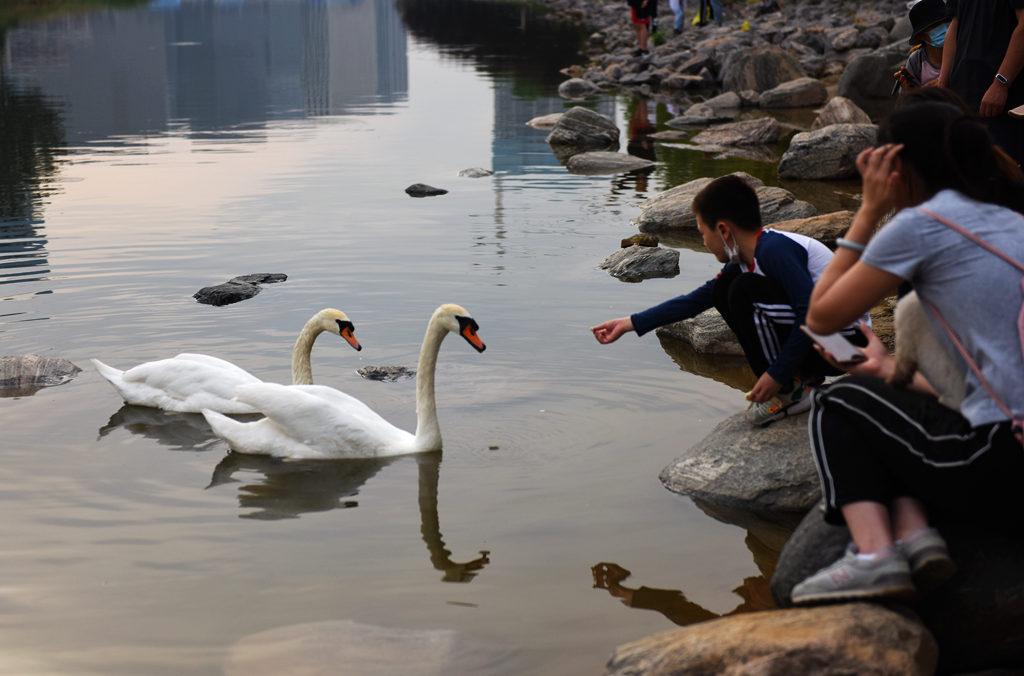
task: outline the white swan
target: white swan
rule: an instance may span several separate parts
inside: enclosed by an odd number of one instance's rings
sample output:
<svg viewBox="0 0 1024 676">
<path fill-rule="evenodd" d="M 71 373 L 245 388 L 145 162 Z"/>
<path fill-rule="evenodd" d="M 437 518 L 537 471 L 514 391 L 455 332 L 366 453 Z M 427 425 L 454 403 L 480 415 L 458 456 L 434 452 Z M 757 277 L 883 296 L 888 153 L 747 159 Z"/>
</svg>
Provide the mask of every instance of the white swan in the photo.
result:
<svg viewBox="0 0 1024 676">
<path fill-rule="evenodd" d="M 434 386 L 436 361 L 442 341 L 449 332 L 461 334 L 479 353 L 487 349 L 477 334 L 478 325 L 464 308 L 451 304 L 439 307 L 431 317 L 421 349 L 416 377 L 417 428 L 415 435 L 395 427 L 360 401 L 333 388 L 313 385 L 286 386 L 267 383 L 241 385 L 236 391 L 236 399 L 264 414 L 267 418 L 247 423 L 230 419 L 211 410 L 204 410 L 203 414 L 215 433 L 239 452 L 297 459 L 381 457 L 440 450 L 442 443 L 436 410 Z"/>
<path fill-rule="evenodd" d="M 118 392 L 126 403 L 182 413 L 197 413 L 205 409 L 230 414 L 242 414 L 258 412 L 251 406 L 233 399 L 236 388 L 241 385 L 256 384 L 262 381 L 239 367 L 225 360 L 201 354 L 182 353 L 173 358 L 143 363 L 125 371 L 118 370 L 95 359 L 91 360 L 97 370 Z M 358 351 L 362 349 L 355 337 L 353 324 L 343 312 L 333 309 L 324 309 L 317 313 L 305 324 L 294 345 L 292 353 L 292 377 L 295 384 L 312 384 L 310 357 L 313 345 L 320 333 L 329 332 L 339 335 Z"/>
</svg>

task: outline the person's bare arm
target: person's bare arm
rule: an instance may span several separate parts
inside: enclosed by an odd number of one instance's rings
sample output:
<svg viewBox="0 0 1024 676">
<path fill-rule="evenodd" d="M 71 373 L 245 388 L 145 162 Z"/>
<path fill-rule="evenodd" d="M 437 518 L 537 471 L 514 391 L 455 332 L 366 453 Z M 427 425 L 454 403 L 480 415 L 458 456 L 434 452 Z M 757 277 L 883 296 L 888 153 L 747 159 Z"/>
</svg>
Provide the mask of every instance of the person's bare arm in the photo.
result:
<svg viewBox="0 0 1024 676">
<path fill-rule="evenodd" d="M 943 54 L 941 67 L 939 76 L 937 80 L 937 86 L 948 88 L 950 76 L 957 49 L 956 35 L 958 20 L 954 18 L 949 25 L 943 47 Z"/>
<path fill-rule="evenodd" d="M 1020 73 L 1024 62 L 1024 9 L 1016 9 L 1017 25 L 1012 35 L 1006 52 L 997 73 L 1003 76 L 1009 81 L 1005 84 L 994 79 L 982 99 L 979 112 L 984 117 L 994 117 L 1000 115 L 1005 111 L 1009 90 Z"/>
</svg>

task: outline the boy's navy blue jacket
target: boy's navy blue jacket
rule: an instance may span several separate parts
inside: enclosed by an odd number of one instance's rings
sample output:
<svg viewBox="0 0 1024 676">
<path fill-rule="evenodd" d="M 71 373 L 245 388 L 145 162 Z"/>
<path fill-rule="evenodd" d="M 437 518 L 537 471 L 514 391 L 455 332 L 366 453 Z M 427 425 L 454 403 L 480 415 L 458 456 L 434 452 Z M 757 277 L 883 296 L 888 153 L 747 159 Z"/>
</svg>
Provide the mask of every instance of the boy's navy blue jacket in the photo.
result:
<svg viewBox="0 0 1024 676">
<path fill-rule="evenodd" d="M 777 360 L 770 365 L 767 371 L 775 381 L 785 386 L 790 382 L 811 347 L 811 340 L 798 328 L 804 322 L 814 284 L 832 257 L 831 251 L 817 240 L 798 234 L 766 229 L 759 236 L 755 249 L 753 266 L 745 267 L 744 271 L 763 275 L 779 284 L 789 301 L 795 314 L 796 323 L 790 332 Z M 672 299 L 630 317 L 638 335 L 642 335 L 658 327 L 695 316 L 714 306 L 713 293 L 717 277 L 689 293 Z M 723 268 L 723 273 L 731 267 L 742 264 L 728 262 Z"/>
</svg>

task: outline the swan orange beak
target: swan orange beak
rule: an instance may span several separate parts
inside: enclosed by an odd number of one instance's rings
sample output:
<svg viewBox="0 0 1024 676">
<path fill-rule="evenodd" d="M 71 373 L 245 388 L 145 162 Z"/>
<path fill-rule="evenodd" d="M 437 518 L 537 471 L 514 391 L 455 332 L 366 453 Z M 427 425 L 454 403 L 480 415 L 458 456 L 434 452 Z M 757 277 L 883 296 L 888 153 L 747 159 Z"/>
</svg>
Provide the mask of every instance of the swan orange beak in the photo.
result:
<svg viewBox="0 0 1024 676">
<path fill-rule="evenodd" d="M 356 350 L 360 352 L 362 348 L 361 345 L 354 335 L 354 329 L 350 327 L 346 327 L 341 330 L 341 337 L 352 346 Z"/>
<path fill-rule="evenodd" d="M 472 326 L 468 324 L 462 328 L 460 334 L 477 352 L 481 353 L 485 351 L 486 346 L 480 338 Z"/>
</svg>

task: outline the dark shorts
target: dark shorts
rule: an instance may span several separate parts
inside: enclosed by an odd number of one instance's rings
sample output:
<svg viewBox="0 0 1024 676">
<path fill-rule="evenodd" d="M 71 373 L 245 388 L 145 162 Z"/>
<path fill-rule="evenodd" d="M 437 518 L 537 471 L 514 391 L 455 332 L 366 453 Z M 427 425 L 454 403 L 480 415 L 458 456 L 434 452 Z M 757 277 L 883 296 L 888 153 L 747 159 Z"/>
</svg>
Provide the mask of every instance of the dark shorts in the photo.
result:
<svg viewBox="0 0 1024 676">
<path fill-rule="evenodd" d="M 651 20 L 654 15 L 655 0 L 649 0 L 646 6 L 642 6 L 638 3 L 634 4 L 630 3 L 630 14 L 632 24 L 637 25 L 649 25 Z"/>
</svg>

